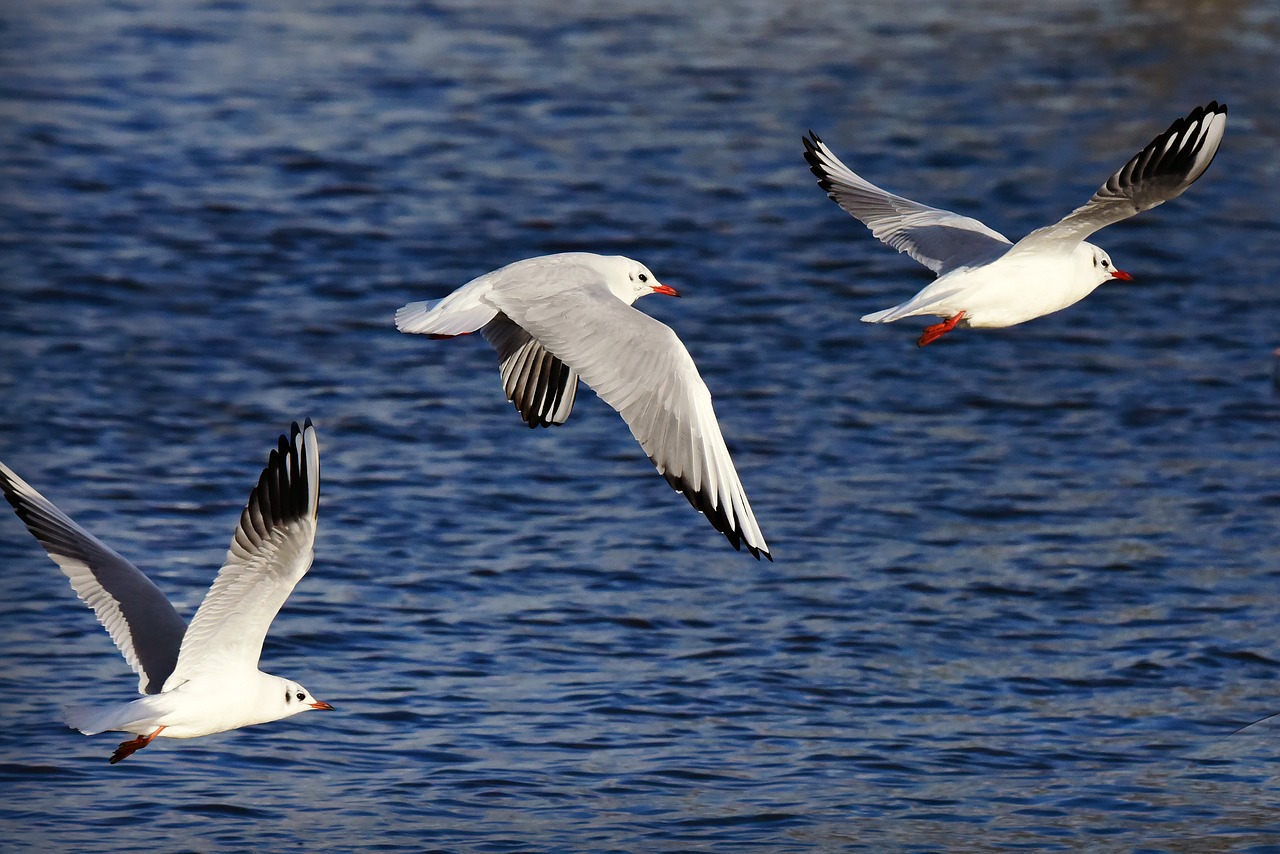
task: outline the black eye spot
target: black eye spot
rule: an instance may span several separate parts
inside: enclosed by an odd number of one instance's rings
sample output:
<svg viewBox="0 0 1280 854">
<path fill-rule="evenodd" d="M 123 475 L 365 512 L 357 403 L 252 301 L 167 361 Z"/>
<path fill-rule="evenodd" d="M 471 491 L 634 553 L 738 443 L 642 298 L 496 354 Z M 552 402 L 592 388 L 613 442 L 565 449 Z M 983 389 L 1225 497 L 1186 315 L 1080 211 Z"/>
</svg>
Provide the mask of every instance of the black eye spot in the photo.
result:
<svg viewBox="0 0 1280 854">
<path fill-rule="evenodd" d="M 292 702 L 292 697 L 290 692 L 288 688 L 286 688 L 285 697 L 287 703 Z"/>
<path fill-rule="evenodd" d="M 642 273 L 639 276 L 639 280 L 642 282 L 646 282 L 648 281 L 648 277 L 646 274 Z"/>
<path fill-rule="evenodd" d="M 300 692 L 298 693 L 297 693 L 296 697 L 299 701 L 304 700 L 306 695 L 304 693 Z"/>
</svg>

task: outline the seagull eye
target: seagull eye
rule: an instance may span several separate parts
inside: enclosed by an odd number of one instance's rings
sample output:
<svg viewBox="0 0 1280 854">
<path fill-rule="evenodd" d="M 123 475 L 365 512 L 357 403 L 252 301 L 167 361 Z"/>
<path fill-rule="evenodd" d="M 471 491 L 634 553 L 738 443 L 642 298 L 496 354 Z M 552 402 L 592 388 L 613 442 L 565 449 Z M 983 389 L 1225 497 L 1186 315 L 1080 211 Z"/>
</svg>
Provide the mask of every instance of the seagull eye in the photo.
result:
<svg viewBox="0 0 1280 854">
<path fill-rule="evenodd" d="M 1109 262 L 1105 259 L 1101 261 L 1101 264 L 1104 268 L 1109 266 Z"/>
<path fill-rule="evenodd" d="M 305 699 L 305 694 L 301 692 L 297 693 L 296 698 L 300 701 Z"/>
<path fill-rule="evenodd" d="M 642 273 L 638 277 L 641 282 L 646 282 L 648 281 L 648 277 L 646 274 Z"/>
</svg>

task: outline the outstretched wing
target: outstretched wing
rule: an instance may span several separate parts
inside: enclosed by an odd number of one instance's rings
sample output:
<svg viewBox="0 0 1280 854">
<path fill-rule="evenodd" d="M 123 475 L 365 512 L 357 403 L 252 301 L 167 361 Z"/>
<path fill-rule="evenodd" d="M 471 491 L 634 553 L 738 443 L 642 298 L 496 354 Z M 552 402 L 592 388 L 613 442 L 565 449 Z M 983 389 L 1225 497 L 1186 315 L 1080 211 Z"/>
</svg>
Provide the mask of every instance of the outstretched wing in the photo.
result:
<svg viewBox="0 0 1280 854">
<path fill-rule="evenodd" d="M 161 591 L 137 567 L 82 528 L 6 466 L 0 463 L 0 489 L 19 517 L 66 575 L 79 598 L 92 608 L 129 665 L 139 676 L 139 693 L 157 694 L 175 667 L 186 624 Z"/>
<path fill-rule="evenodd" d="M 948 211 L 927 206 L 890 193 L 866 181 L 846 166 L 811 130 L 810 137 L 803 138 L 806 159 L 821 188 L 844 210 L 868 226 L 875 237 L 901 252 L 905 252 L 940 276 L 954 269 L 990 260 L 1009 248 L 1010 240 L 977 220 Z"/>
<path fill-rule="evenodd" d="M 206 668 L 256 667 L 266 633 L 285 600 L 310 567 L 317 524 L 319 488 L 319 452 L 315 429 L 308 418 L 303 429 L 292 423 L 290 438 L 281 436 L 244 509 L 222 568 L 192 621 L 183 639 L 177 665 L 164 688 L 170 690 Z"/>
<path fill-rule="evenodd" d="M 1216 155 L 1225 130 L 1227 107 L 1213 100 L 1174 122 L 1103 184 L 1088 202 L 1055 224 L 1033 231 L 1015 245 L 1013 252 L 1053 244 L 1074 245 L 1104 227 L 1159 205 L 1180 195 L 1204 173 Z"/>
<path fill-rule="evenodd" d="M 619 300 L 609 291 L 601 275 L 586 266 L 563 266 L 547 273 L 556 283 L 541 282 L 531 287 L 507 286 L 491 296 L 502 312 L 563 363 L 570 366 L 604 400 L 622 416 L 658 471 L 721 531 L 737 549 L 744 545 L 752 555 L 771 557 L 732 462 L 713 409 L 711 396 L 686 348 L 670 328 Z"/>
</svg>

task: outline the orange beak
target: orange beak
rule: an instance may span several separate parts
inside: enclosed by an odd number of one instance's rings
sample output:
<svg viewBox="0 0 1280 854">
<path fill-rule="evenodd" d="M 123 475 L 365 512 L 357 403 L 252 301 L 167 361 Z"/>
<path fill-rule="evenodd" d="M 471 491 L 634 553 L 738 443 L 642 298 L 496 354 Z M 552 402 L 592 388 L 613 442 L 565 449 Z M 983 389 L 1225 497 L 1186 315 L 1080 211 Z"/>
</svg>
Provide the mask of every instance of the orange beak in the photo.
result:
<svg viewBox="0 0 1280 854">
<path fill-rule="evenodd" d="M 671 287 L 663 284 L 652 286 L 652 290 L 654 293 L 677 297 L 681 297 L 681 295 L 678 291 Z"/>
<path fill-rule="evenodd" d="M 1129 273 L 1118 269 L 1114 269 L 1111 274 L 1114 279 L 1130 282 L 1134 280 L 1134 277 Z"/>
<path fill-rule="evenodd" d="M 317 710 L 334 710 L 334 707 L 328 703 L 323 701 L 318 701 L 310 704 L 310 707 Z"/>
</svg>

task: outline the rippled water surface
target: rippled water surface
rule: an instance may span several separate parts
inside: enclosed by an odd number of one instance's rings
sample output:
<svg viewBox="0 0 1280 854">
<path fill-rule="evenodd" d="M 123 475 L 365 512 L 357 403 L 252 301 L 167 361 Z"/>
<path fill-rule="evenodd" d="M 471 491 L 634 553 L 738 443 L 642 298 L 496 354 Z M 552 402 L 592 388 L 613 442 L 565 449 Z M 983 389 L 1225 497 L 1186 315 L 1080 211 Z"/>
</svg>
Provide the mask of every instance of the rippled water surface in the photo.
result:
<svg viewBox="0 0 1280 854">
<path fill-rule="evenodd" d="M 338 710 L 188 742 L 162 741 L 119 766 L 106 764 L 116 736 L 82 737 L 59 723 L 63 702 L 129 699 L 137 682 L 16 517 L 0 517 L 1 779 L 6 840 L 42 850 L 424 851 L 1271 850 L 1280 845 L 1280 723 L 1233 730 L 1280 709 L 1278 407 L 1272 379 L 1280 263 L 1280 10 L 1271 2 L 849 4 L 833 2 L 599 3 L 91 3 L 50 1 L 0 11 L 0 458 L 149 573 L 190 614 L 223 556 L 237 513 L 277 433 L 308 414 L 321 432 L 324 479 L 317 561 L 272 628 L 263 667 L 300 680 Z M 492 352 L 478 339 L 435 342 L 394 332 L 392 312 L 520 257 L 570 249 L 632 254 L 686 296 L 640 304 L 679 332 L 700 366 L 776 563 L 737 554 L 657 476 L 616 415 L 588 393 L 563 429 L 528 431 L 502 397 Z M 1067 212 L 1170 121 L 1213 97 L 1232 107 L 1224 148 L 1208 174 L 1182 198 L 1097 236 L 1136 283 L 1108 285 L 1074 308 L 1011 330 L 958 333 L 919 351 L 919 320 L 872 328 L 856 318 L 905 299 L 930 278 L 828 202 L 803 164 L 800 135 L 811 127 L 872 181 L 1018 236 Z"/>
</svg>

